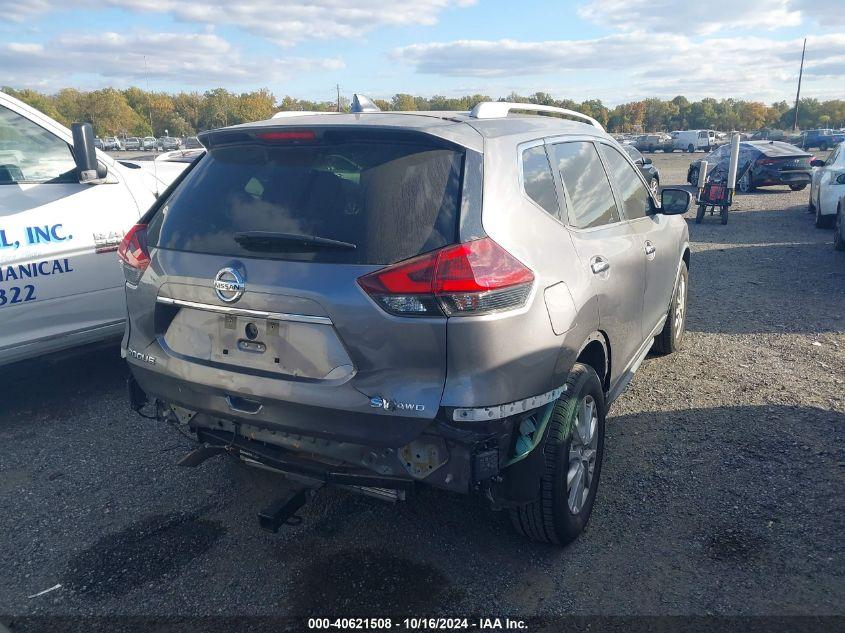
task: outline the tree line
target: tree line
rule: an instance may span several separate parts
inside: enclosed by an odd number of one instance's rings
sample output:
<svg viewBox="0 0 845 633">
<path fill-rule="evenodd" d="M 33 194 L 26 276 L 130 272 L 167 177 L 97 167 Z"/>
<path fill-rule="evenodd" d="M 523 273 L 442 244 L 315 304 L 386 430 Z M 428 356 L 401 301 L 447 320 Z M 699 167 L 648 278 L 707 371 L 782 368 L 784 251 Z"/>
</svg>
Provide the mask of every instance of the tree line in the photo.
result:
<svg viewBox="0 0 845 633">
<path fill-rule="evenodd" d="M 286 96 L 279 100 L 267 89 L 238 93 L 219 88 L 203 92 L 181 92 L 176 94 L 146 91 L 136 87 L 120 90 L 112 88 L 90 91 L 65 88 L 53 94 L 2 87 L 3 91 L 16 97 L 66 125 L 79 121 L 91 122 L 97 135 L 162 136 L 166 132 L 173 136 L 189 136 L 199 131 L 270 118 L 275 112 L 293 110 L 324 111 L 349 110 L 349 99 L 342 98 L 338 101 L 309 101 Z M 596 99 L 579 102 L 568 99 L 557 100 L 547 93 L 537 92 L 527 97 L 513 93 L 497 100 L 548 105 L 576 110 L 593 117 L 611 132 L 651 132 L 703 128 L 731 131 L 751 131 L 765 127 L 788 129 L 792 127 L 795 109 L 784 100 L 767 105 L 760 102 L 731 99 L 690 101 L 681 95 L 669 100 L 653 98 L 608 107 Z M 423 97 L 399 92 L 388 100 L 374 99 L 382 110 L 449 110 L 466 111 L 481 101 L 492 101 L 491 97 L 479 94 L 453 98 L 442 96 Z M 820 100 L 806 97 L 799 102 L 799 129 L 845 127 L 845 100 Z"/>
</svg>

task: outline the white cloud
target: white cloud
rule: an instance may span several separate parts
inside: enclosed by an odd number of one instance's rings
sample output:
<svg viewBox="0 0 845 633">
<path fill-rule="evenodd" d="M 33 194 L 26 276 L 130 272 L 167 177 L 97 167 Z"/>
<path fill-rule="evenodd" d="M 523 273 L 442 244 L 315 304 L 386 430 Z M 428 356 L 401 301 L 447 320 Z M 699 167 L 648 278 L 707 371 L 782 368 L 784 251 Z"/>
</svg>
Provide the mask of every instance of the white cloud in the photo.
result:
<svg viewBox="0 0 845 633">
<path fill-rule="evenodd" d="M 105 0 L 105 2 L 92 0 L 0 0 L 0 20 L 20 22 L 53 11 L 76 9 L 85 10 L 100 9 L 107 6 L 128 10 L 133 12 L 166 14 L 186 23 L 234 26 L 283 46 L 288 46 L 308 39 L 357 38 L 381 26 L 431 25 L 436 23 L 440 13 L 451 7 L 462 7 L 474 4 L 475 0 L 415 0 L 408 2 L 392 3 L 381 0 L 245 0 Z"/>
<path fill-rule="evenodd" d="M 771 29 L 798 25 L 801 21 L 801 12 L 792 6 L 790 0 L 592 0 L 578 7 L 578 15 L 600 25 L 622 30 L 687 34 L 710 34 L 738 27 L 746 30 L 753 28 Z"/>
<path fill-rule="evenodd" d="M 113 33 L 83 36 L 64 35 L 43 45 L 12 42 L 0 45 L 0 67 L 4 68 L 3 82 L 11 85 L 46 89 L 68 85 L 68 77 L 83 74 L 98 75 L 109 85 L 145 84 L 147 68 L 151 78 L 180 85 L 231 87 L 265 85 L 308 71 L 340 69 L 344 63 L 336 58 L 318 59 L 296 57 L 278 58 L 262 58 L 246 57 L 226 40 L 214 34 L 195 34 L 163 33 L 127 35 Z"/>
<path fill-rule="evenodd" d="M 394 50 L 395 57 L 411 65 L 418 72 L 450 77 L 472 77 L 489 79 L 537 76 L 559 77 L 583 71 L 595 71 L 606 79 L 613 77 L 616 87 L 647 96 L 671 97 L 677 94 L 727 96 L 772 100 L 792 91 L 800 60 L 801 40 L 776 40 L 760 37 L 698 39 L 682 35 L 659 33 L 627 32 L 602 38 L 537 42 L 469 40 L 411 45 Z M 845 79 L 840 57 L 845 55 L 845 34 L 829 34 L 809 38 L 805 74 L 812 82 L 813 76 L 824 77 L 828 85 L 816 87 L 823 91 L 835 92 Z"/>
</svg>

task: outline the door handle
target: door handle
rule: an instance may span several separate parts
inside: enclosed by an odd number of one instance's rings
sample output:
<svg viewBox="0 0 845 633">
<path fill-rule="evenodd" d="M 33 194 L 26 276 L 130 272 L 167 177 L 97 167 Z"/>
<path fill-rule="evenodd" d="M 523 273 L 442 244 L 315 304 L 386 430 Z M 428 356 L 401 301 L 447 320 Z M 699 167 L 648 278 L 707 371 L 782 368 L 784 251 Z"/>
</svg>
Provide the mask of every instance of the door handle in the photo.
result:
<svg viewBox="0 0 845 633">
<path fill-rule="evenodd" d="M 655 254 L 656 250 L 656 248 L 650 241 L 646 241 L 645 244 L 645 251 L 646 255 L 651 255 Z"/>
<path fill-rule="evenodd" d="M 608 260 L 601 256 L 596 256 L 591 259 L 590 265 L 591 269 L 594 274 L 599 274 L 606 271 L 610 269 L 610 264 Z"/>
</svg>

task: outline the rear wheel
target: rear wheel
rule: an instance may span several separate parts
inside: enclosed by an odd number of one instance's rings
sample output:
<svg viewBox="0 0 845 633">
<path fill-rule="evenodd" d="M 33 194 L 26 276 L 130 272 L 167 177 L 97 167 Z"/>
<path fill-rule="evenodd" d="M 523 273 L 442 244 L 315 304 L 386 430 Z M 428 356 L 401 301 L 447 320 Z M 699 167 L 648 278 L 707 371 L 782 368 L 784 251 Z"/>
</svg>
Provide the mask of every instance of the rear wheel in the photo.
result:
<svg viewBox="0 0 845 633">
<path fill-rule="evenodd" d="M 700 204 L 697 209 L 695 221 L 696 224 L 700 224 L 705 216 L 706 208 L 706 204 Z"/>
<path fill-rule="evenodd" d="M 689 153 L 693 153 L 695 150 L 695 148 L 693 144 L 689 144 L 687 150 Z"/>
<path fill-rule="evenodd" d="M 817 206 L 815 209 L 815 224 L 816 228 L 823 229 L 827 229 L 831 228 L 834 224 L 836 217 L 832 215 L 821 215 L 821 207 Z"/>
<path fill-rule="evenodd" d="M 793 191 L 800 191 L 806 188 L 806 183 L 801 183 L 803 184 L 793 184 L 789 185 L 790 189 Z"/>
<path fill-rule="evenodd" d="M 819 150 L 823 152 L 828 150 L 828 144 L 825 142 L 821 142 L 819 146 Z"/>
<path fill-rule="evenodd" d="M 728 220 L 729 208 L 726 206 L 721 206 L 720 209 L 721 224 L 725 226 L 728 222 Z"/>
<path fill-rule="evenodd" d="M 542 446 L 545 460 L 545 471 L 541 479 L 538 499 L 529 504 L 509 510 L 514 529 L 532 540 L 561 545 L 571 542 L 583 532 L 591 514 L 600 475 L 604 446 L 606 409 L 602 384 L 594 368 L 576 362 L 566 381 L 567 390 L 556 402 Z"/>
<path fill-rule="evenodd" d="M 685 331 L 688 285 L 688 270 L 685 262 L 681 267 L 667 314 L 667 318 L 662 331 L 655 339 L 653 351 L 660 355 L 667 355 L 680 349 L 683 343 Z"/>
<path fill-rule="evenodd" d="M 748 169 L 739 180 L 737 184 L 738 190 L 743 193 L 751 193 L 756 189 L 753 183 L 753 179 L 750 168 Z"/>
<path fill-rule="evenodd" d="M 845 219 L 842 218 L 845 213 L 840 202 L 836 217 L 836 221 L 834 237 L 834 248 L 839 251 L 845 251 Z"/>
<path fill-rule="evenodd" d="M 659 181 L 656 177 L 652 178 L 649 184 L 649 188 L 652 194 L 655 199 L 659 196 Z"/>
</svg>

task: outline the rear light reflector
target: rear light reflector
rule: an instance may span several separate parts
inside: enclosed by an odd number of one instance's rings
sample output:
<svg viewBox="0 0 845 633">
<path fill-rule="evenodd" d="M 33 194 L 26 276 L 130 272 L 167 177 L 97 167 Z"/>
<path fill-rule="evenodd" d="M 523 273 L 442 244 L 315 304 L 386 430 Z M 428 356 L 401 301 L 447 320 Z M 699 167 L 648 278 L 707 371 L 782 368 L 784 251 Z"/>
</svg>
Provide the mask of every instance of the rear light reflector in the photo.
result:
<svg viewBox="0 0 845 633">
<path fill-rule="evenodd" d="M 451 246 L 404 261 L 359 278 L 358 284 L 389 313 L 406 316 L 452 316 L 484 314 L 517 308 L 526 303 L 534 278 L 533 272 L 489 237 L 469 242 Z"/>
<path fill-rule="evenodd" d="M 118 256 L 121 261 L 126 281 L 132 285 L 137 285 L 151 261 L 147 245 L 147 226 L 143 224 L 136 224 L 126 233 L 118 248 Z"/>
</svg>

